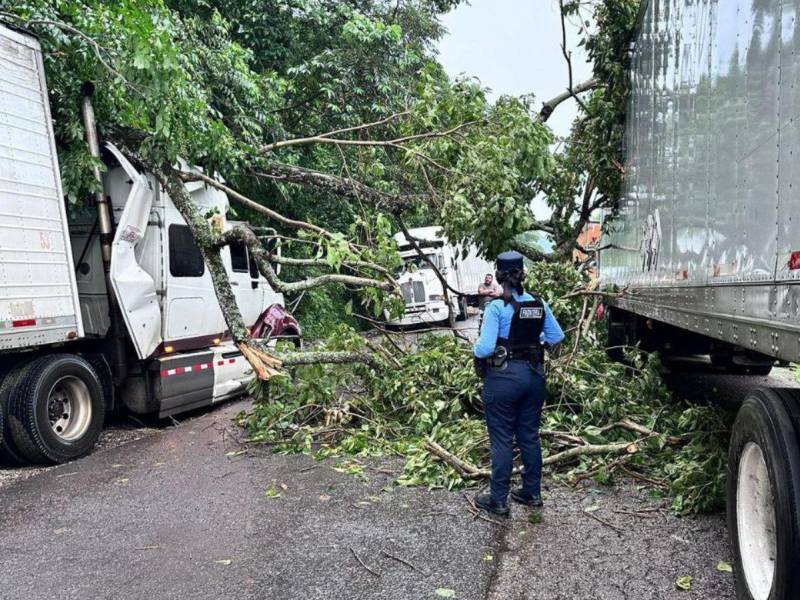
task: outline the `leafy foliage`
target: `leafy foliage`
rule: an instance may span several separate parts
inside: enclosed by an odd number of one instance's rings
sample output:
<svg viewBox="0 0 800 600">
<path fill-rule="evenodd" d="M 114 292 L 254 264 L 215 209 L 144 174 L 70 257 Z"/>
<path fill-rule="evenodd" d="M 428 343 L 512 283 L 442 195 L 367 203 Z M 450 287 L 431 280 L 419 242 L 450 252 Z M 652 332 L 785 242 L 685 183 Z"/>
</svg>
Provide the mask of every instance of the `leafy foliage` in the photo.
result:
<svg viewBox="0 0 800 600">
<path fill-rule="evenodd" d="M 382 344 L 385 367 L 317 365 L 299 368 L 293 376 L 271 381 L 269 388 L 253 388 L 257 401 L 252 411 L 240 417 L 252 440 L 276 443 L 279 450 L 312 452 L 319 458 L 342 455 L 396 454 L 404 458 L 404 469 L 397 483 L 451 489 L 465 487 L 472 482 L 427 452 L 425 442 L 431 439 L 457 456 L 477 466 L 488 467 L 488 440 L 484 422 L 467 408 L 480 405 L 480 383 L 472 369 L 470 347 L 448 334 L 423 337 L 412 352 L 400 353 L 389 343 Z M 621 466 L 659 483 L 654 491 L 667 490 L 673 497 L 673 510 L 682 514 L 715 510 L 724 502 L 726 448 L 731 416 L 715 407 L 693 405 L 674 399 L 661 382 L 659 360 L 654 355 L 644 364 L 637 351 L 631 354 L 632 366 L 611 362 L 605 354 L 600 326 L 594 323 L 580 338 L 578 352 L 572 354 L 576 334 L 569 335 L 560 352 L 549 359 L 548 404 L 544 410 L 542 429 L 582 438 L 587 443 L 637 442 L 640 451 L 623 459 L 606 456 L 584 456 L 556 468 L 553 474 L 567 482 L 590 478 L 601 484 L 612 483 Z M 581 278 L 571 266 L 542 264 L 534 267 L 532 276 L 566 329 L 574 328 L 583 316 L 581 296 L 567 297 Z M 332 349 L 352 350 L 365 347 L 364 338 L 342 327 L 326 343 Z M 544 453 L 546 457 L 564 449 L 563 438 L 544 436 Z M 625 418 L 658 433 L 646 436 L 615 426 Z"/>
</svg>

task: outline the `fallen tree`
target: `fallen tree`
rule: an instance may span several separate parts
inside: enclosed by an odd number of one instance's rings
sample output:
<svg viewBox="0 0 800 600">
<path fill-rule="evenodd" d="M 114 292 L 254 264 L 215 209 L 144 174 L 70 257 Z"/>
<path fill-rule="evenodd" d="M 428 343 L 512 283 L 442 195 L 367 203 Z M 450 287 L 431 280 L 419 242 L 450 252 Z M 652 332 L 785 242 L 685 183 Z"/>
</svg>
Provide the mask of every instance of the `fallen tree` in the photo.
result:
<svg viewBox="0 0 800 600">
<path fill-rule="evenodd" d="M 241 420 L 252 443 L 269 443 L 275 450 L 308 452 L 317 457 L 337 457 L 356 471 L 358 456 L 380 454 L 400 456 L 404 466 L 397 483 L 452 489 L 481 484 L 489 474 L 488 438 L 480 410 L 480 382 L 472 370 L 470 345 L 443 330 L 420 336 L 376 331 L 367 338 L 343 327 L 326 341 L 326 347 L 357 353 L 378 346 L 383 352 L 372 352 L 375 362 L 354 366 L 306 365 L 269 382 L 269 401 L 265 386 L 253 385 L 256 404 Z M 601 484 L 611 483 L 618 477 L 636 478 L 655 488 L 653 493 L 671 493 L 675 511 L 685 513 L 717 509 L 724 500 L 724 480 L 729 414 L 714 407 L 693 405 L 674 399 L 662 384 L 657 356 L 645 362 L 634 348 L 629 366 L 610 361 L 603 348 L 603 324 L 587 317 L 586 298 L 591 298 L 577 272 L 567 265 L 534 265 L 531 277 L 568 333 L 566 343 L 548 359 L 548 401 L 543 414 L 541 433 L 545 467 L 554 478 L 574 485 L 586 480 Z"/>
</svg>

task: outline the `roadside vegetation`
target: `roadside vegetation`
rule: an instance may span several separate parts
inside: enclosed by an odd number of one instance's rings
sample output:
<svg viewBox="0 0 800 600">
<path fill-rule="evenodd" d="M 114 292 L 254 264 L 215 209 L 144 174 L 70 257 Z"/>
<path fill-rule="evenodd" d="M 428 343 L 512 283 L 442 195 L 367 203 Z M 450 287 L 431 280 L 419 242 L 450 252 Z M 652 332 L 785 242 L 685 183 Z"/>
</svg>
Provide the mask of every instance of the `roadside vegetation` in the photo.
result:
<svg viewBox="0 0 800 600">
<path fill-rule="evenodd" d="M 436 60 L 435 43 L 444 33 L 439 18 L 460 0 L 123 0 L 0 0 L 0 21 L 36 32 L 43 47 L 65 193 L 74 211 L 97 190 L 78 110 L 87 82 L 92 82 L 100 138 L 117 144 L 133 163 L 156 176 L 185 218 L 205 258 L 231 334 L 254 369 L 255 409 L 240 419 L 254 441 L 275 443 L 280 450 L 340 456 L 357 473 L 359 455 L 379 453 L 404 456 L 403 484 L 455 488 L 485 478 L 487 443 L 468 346 L 451 332 L 426 338 L 413 347 L 397 334 L 363 335 L 382 315 L 402 309 L 394 276 L 401 264 L 391 235 L 410 226 L 440 224 L 450 241 L 474 243 L 487 257 L 512 247 L 530 259 L 531 287 L 549 301 L 569 336 L 550 360 L 549 403 L 543 425 L 547 459 L 556 475 L 571 482 L 589 478 L 606 484 L 623 475 L 640 479 L 657 493 L 671 494 L 677 513 L 716 509 L 722 503 L 727 417 L 712 408 L 674 403 L 660 380 L 657 357 L 644 361 L 633 350 L 629 367 L 610 362 L 603 349 L 603 325 L 595 315 L 601 297 L 587 275 L 595 253 L 579 244 L 579 236 L 598 210 L 615 213 L 624 176 L 621 147 L 628 93 L 625 66 L 626 48 L 638 14 L 638 0 L 559 1 L 563 19 L 580 24 L 579 41 L 594 68 L 588 81 L 573 81 L 572 52 L 564 27 L 561 48 L 569 86 L 555 98 L 503 97 L 491 102 L 479 82 L 469 78 L 450 79 Z M 246 242 L 262 274 L 300 318 L 309 341 L 306 351 L 272 350 L 249 336 L 221 261 L 221 249 L 233 242 Z M 224 232 L 214 226 L 216 216 L 199 214 L 183 184 L 198 181 L 226 192 L 234 208 L 229 216 L 255 225 Z M 546 121 L 565 101 L 577 103 L 580 110 L 567 139 L 556 139 Z M 548 219 L 536 219 L 530 206 L 537 195 L 552 209 Z M 179 158 L 203 170 L 189 173 L 176 168 Z M 527 241 L 547 236 L 552 253 Z"/>
</svg>

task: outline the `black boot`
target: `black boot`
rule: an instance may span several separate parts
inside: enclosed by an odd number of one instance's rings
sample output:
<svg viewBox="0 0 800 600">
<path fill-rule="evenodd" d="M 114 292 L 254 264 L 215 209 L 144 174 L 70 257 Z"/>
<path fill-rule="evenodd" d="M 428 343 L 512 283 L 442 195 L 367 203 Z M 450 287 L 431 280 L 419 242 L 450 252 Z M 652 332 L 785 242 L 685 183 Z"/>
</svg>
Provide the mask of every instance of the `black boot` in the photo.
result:
<svg viewBox="0 0 800 600">
<path fill-rule="evenodd" d="M 522 490 L 522 488 L 515 488 L 510 493 L 511 499 L 516 502 L 524 505 L 536 508 L 544 506 L 540 495 L 533 495 Z"/>
<path fill-rule="evenodd" d="M 476 507 L 499 516 L 508 517 L 510 512 L 508 505 L 504 502 L 502 503 L 494 501 L 489 494 L 481 494 L 474 497 L 474 503 Z"/>
</svg>

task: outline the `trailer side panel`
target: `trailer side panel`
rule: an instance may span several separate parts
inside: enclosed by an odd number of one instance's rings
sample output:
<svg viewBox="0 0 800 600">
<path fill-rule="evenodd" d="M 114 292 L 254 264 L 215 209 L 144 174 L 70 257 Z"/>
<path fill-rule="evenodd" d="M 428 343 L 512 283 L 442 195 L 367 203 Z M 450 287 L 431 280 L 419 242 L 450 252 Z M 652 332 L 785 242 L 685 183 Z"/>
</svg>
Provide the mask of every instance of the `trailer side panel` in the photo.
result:
<svg viewBox="0 0 800 600">
<path fill-rule="evenodd" d="M 624 290 L 622 297 L 613 301 L 621 308 L 787 361 L 800 359 L 800 177 L 795 166 L 800 146 L 800 22 L 796 17 L 800 2 L 752 3 L 739 0 L 650 0 L 644 7 L 631 64 L 632 88 L 625 139 L 626 174 L 619 215 L 608 224 L 605 243 L 614 245 L 601 256 L 601 281 Z"/>
<path fill-rule="evenodd" d="M 83 334 L 58 163 L 56 154 L 40 48 L 35 39 L 0 25 L 0 351 L 65 341 Z"/>
</svg>

